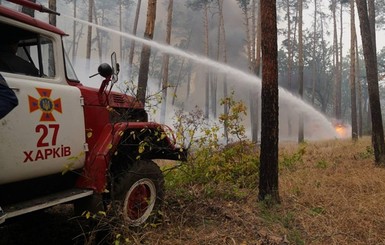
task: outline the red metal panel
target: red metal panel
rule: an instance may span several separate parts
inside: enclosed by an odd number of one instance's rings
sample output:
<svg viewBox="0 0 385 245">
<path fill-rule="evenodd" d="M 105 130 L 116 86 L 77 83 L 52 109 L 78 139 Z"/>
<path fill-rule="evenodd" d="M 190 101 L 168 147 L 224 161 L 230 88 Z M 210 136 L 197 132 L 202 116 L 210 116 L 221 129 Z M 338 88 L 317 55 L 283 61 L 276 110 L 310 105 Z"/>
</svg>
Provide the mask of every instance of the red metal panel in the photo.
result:
<svg viewBox="0 0 385 245">
<path fill-rule="evenodd" d="M 97 192 L 101 193 L 105 190 L 107 181 L 106 172 L 112 155 L 115 151 L 121 139 L 125 132 L 131 129 L 135 129 L 148 128 L 157 129 L 160 127 L 164 128 L 161 124 L 149 122 L 120 122 L 122 123 L 108 124 L 103 128 L 97 140 L 88 155 L 86 161 L 82 176 L 79 179 L 77 183 L 77 187 L 82 188 L 89 188 L 93 189 Z M 167 136 L 166 138 L 170 143 L 171 150 L 177 149 Z"/>
<path fill-rule="evenodd" d="M 79 179 L 77 183 L 77 187 L 84 188 L 90 188 L 100 193 L 104 191 L 106 187 L 106 175 L 107 167 L 111 157 L 110 152 L 114 152 L 119 142 L 123 132 L 127 127 L 127 123 L 118 123 L 113 125 L 107 124 L 104 128 L 102 132 L 99 136 L 94 148 L 92 148 L 87 157 L 84 169 L 82 175 Z"/>
<path fill-rule="evenodd" d="M 66 33 L 56 27 L 41 21 L 37 20 L 30 16 L 23 13 L 18 12 L 3 6 L 0 6 L 0 15 L 3 16 L 22 22 L 48 31 L 56 33 L 60 35 L 67 35 Z"/>
</svg>

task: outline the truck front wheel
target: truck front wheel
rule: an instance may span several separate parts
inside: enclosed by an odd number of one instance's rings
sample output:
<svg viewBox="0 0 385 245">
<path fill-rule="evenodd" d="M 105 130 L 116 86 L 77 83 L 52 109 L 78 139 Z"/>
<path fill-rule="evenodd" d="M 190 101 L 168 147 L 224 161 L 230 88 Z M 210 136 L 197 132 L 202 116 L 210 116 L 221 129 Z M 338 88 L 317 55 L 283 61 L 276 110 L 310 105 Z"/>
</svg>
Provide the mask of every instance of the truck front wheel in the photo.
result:
<svg viewBox="0 0 385 245">
<path fill-rule="evenodd" d="M 114 209 L 119 210 L 126 223 L 131 226 L 138 226 L 147 222 L 153 222 L 158 218 L 164 195 L 164 178 L 159 166 L 152 161 L 146 160 L 135 161 L 132 167 L 122 173 L 119 173 L 115 178 L 113 182 L 112 197 Z"/>
</svg>

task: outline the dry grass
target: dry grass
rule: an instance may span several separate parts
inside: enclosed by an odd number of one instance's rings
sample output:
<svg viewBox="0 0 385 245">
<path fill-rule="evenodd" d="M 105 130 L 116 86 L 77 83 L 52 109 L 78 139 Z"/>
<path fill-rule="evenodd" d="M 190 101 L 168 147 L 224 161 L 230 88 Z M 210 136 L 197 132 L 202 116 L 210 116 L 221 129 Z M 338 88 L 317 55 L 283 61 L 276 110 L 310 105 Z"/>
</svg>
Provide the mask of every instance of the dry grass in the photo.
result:
<svg viewBox="0 0 385 245">
<path fill-rule="evenodd" d="M 373 166 L 373 157 L 367 147 L 370 145 L 370 139 L 366 138 L 357 142 L 347 141 L 332 141 L 308 145 L 303 164 L 294 171 L 286 171 L 281 174 L 280 184 L 281 196 L 283 201 L 282 208 L 286 210 L 291 210 L 295 215 L 295 221 L 302 231 L 302 236 L 307 244 L 385 244 L 385 195 L 385 169 Z M 282 151 L 292 151 L 293 146 L 287 146 Z"/>
<path fill-rule="evenodd" d="M 268 208 L 262 204 L 257 202 L 257 190 L 240 190 L 239 198 L 233 200 L 220 197 L 203 198 L 204 186 L 196 185 L 190 186 L 186 198 L 176 195 L 172 192 L 168 192 L 164 213 L 164 223 L 156 228 L 147 228 L 139 234 L 130 237 L 132 242 L 144 244 L 324 244 L 385 244 L 385 169 L 373 166 L 373 155 L 370 149 L 370 138 L 365 138 L 355 142 L 349 140 L 308 143 L 301 161 L 293 163 L 290 167 L 283 166 L 280 171 L 280 193 L 282 204 Z M 291 156 L 297 152 L 300 147 L 296 144 L 286 143 L 280 146 L 280 157 Z"/>
</svg>

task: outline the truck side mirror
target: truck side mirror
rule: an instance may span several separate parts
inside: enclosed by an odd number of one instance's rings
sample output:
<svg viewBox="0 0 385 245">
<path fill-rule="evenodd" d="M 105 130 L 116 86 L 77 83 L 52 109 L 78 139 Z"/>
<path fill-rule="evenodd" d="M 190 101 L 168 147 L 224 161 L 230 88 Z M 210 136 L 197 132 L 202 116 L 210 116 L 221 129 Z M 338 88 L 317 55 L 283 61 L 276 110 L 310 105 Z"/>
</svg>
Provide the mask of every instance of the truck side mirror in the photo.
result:
<svg viewBox="0 0 385 245">
<path fill-rule="evenodd" d="M 112 74 L 112 78 L 111 79 L 112 83 L 116 83 L 118 80 L 118 76 L 120 69 L 119 63 L 117 63 L 116 53 L 114 51 L 111 55 Z"/>
<path fill-rule="evenodd" d="M 113 75 L 113 71 L 112 67 L 109 64 L 105 63 L 101 63 L 103 64 L 99 65 L 98 70 L 98 75 L 99 73 L 102 77 L 107 78 L 109 76 Z"/>
</svg>

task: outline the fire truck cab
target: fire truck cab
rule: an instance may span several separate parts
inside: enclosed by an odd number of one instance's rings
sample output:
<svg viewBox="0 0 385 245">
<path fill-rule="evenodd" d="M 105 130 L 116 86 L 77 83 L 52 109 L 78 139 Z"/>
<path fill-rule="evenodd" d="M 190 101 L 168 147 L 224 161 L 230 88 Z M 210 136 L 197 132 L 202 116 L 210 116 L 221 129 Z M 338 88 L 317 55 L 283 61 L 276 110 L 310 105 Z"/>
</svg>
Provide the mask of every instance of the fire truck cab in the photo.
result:
<svg viewBox="0 0 385 245">
<path fill-rule="evenodd" d="M 118 72 L 116 58 L 112 56 L 112 66 L 103 63 L 97 71 L 104 79 L 99 89 L 84 86 L 78 79 L 63 47 L 62 37 L 67 35 L 56 27 L 0 5 L 0 73 L 17 96 L 19 105 L 0 121 L 0 204 L 5 214 L 0 219 L 0 224 L 10 218 L 63 203 L 73 202 L 77 211 L 103 209 L 110 203 L 118 202 L 124 219 L 131 225 L 139 225 L 147 221 L 160 207 L 163 197 L 163 176 L 161 170 L 151 159 L 163 159 L 186 160 L 186 150 L 176 146 L 172 135 L 166 126 L 148 121 L 144 106 L 133 97 L 110 90 L 108 85 L 116 78 Z M 42 11 L 51 12 L 38 4 L 20 0 L 13 0 L 13 2 Z M 16 53 L 11 54 L 7 45 L 15 47 Z M 15 54 L 18 59 L 9 58 Z"/>
</svg>

